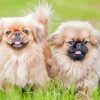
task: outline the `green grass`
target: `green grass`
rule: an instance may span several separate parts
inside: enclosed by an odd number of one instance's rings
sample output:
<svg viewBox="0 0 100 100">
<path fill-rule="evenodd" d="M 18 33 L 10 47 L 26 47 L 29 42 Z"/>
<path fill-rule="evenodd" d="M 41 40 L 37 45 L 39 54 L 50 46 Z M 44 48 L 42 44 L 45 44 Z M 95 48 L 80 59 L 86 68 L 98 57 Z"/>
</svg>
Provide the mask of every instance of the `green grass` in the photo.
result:
<svg viewBox="0 0 100 100">
<path fill-rule="evenodd" d="M 54 10 L 53 21 L 53 22 L 51 26 L 50 33 L 53 32 L 62 21 L 73 20 L 88 20 L 98 29 L 100 29 L 100 0 L 43 0 L 41 1 L 46 1 L 53 5 Z M 25 90 L 27 91 L 23 93 L 22 90 L 22 89 L 13 87 L 9 92 L 5 92 L 0 90 L 0 100 L 78 100 L 74 93 L 74 87 L 72 87 L 69 89 L 65 89 L 63 85 L 61 83 L 60 85 L 54 82 L 51 82 L 51 84 L 44 88 L 34 89 L 33 93 L 30 89 Z M 25 10 L 25 6 L 30 3 L 34 3 L 33 4 L 37 3 L 38 0 L 0 0 L 0 17 L 15 16 L 20 16 L 24 14 L 20 11 L 23 9 Z M 98 89 L 93 95 L 94 100 L 100 100 L 100 96 L 99 91 Z"/>
<path fill-rule="evenodd" d="M 0 91 L 0 100 L 82 100 L 77 98 L 80 98 L 76 96 L 78 95 L 75 94 L 75 87 L 74 85 L 70 86 L 72 87 L 68 89 L 64 88 L 63 84 L 59 84 L 53 81 L 54 82 L 52 82 L 44 88 L 34 88 L 33 92 L 30 88 L 27 89 L 23 92 L 24 91 L 20 88 L 18 88 L 12 87 L 8 92 Z M 92 97 L 95 99 L 93 100 L 99 100 L 100 98 L 99 92 L 97 91 L 95 91 Z M 91 100 L 89 99 L 83 99 L 86 100 Z"/>
</svg>

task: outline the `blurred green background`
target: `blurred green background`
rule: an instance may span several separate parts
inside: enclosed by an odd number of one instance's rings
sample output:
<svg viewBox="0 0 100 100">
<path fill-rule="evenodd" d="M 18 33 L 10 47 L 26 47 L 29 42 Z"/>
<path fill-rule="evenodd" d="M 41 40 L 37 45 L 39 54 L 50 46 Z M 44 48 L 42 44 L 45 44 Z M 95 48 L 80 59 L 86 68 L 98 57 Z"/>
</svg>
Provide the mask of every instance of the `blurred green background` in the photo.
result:
<svg viewBox="0 0 100 100">
<path fill-rule="evenodd" d="M 89 20 L 96 28 L 100 30 L 100 0 L 43 0 L 41 1 L 43 2 L 47 2 L 51 4 L 52 5 L 54 9 L 53 22 L 52 26 L 53 30 L 59 25 L 59 23 L 64 21 L 71 20 Z M 34 4 L 42 0 L 38 0 L 0 0 L 0 17 L 11 16 L 19 16 L 23 15 L 21 11 L 22 11 L 23 8 L 25 11 L 25 7 L 28 5 L 26 4 L 32 3 Z"/>
</svg>

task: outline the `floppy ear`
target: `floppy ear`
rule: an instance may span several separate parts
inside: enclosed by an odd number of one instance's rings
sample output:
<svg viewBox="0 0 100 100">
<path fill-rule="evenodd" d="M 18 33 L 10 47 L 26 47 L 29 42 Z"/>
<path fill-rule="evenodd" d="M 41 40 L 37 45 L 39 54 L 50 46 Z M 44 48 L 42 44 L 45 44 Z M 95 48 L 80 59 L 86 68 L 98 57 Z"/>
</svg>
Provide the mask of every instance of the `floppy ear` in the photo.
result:
<svg viewBox="0 0 100 100">
<path fill-rule="evenodd" d="M 42 30 L 38 28 L 35 28 L 32 32 L 34 40 L 39 43 L 39 42 L 43 43 L 46 39 L 45 40 L 45 35 L 44 35 Z"/>
<path fill-rule="evenodd" d="M 46 39 L 44 34 L 42 30 L 38 28 L 36 28 L 36 35 L 38 39 L 40 42 L 44 42 Z"/>
<path fill-rule="evenodd" d="M 96 36 L 98 35 L 95 36 L 97 41 L 97 45 L 100 46 L 100 35 Z"/>
<path fill-rule="evenodd" d="M 100 46 L 100 35 L 93 35 L 95 36 L 91 36 L 90 40 L 91 38 L 91 44 L 95 46 Z"/>
<path fill-rule="evenodd" d="M 58 46 L 62 46 L 64 42 L 64 37 L 60 34 L 55 34 L 51 35 L 48 39 L 48 41 L 52 47 L 54 45 Z"/>
</svg>

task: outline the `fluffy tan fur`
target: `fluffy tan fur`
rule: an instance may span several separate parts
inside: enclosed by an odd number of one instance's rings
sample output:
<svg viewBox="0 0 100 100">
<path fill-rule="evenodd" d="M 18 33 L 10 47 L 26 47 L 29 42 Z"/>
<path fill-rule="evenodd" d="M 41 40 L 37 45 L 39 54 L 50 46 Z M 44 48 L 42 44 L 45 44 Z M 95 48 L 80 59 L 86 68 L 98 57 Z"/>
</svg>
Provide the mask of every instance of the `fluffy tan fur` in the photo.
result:
<svg viewBox="0 0 100 100">
<path fill-rule="evenodd" d="M 44 23 L 45 21 L 49 21 L 48 15 L 49 16 L 48 12 L 50 12 L 50 10 L 49 7 L 41 6 L 42 8 L 40 11 L 40 5 L 37 9 L 36 7 L 36 12 L 33 13 L 35 14 L 30 14 L 26 16 L 22 17 L 3 18 L 1 19 L 1 23 L 0 23 L 2 28 L 0 29 L 1 33 L 0 52 L 0 86 L 3 87 L 3 86 L 8 84 L 8 83 L 16 85 L 24 88 L 25 87 L 28 85 L 32 85 L 34 84 L 42 86 L 44 86 L 46 82 L 47 82 L 51 79 L 48 76 L 48 71 L 47 73 L 46 65 L 48 65 L 48 59 L 52 59 L 50 58 L 51 53 L 50 49 L 47 44 L 47 40 L 46 38 L 47 33 L 44 33 L 48 31 L 47 27 L 48 23 Z M 15 49 L 9 46 L 8 43 L 11 43 L 11 41 L 14 35 L 13 36 L 14 31 L 17 31 L 21 33 L 20 35 L 24 42 L 28 41 L 28 44 L 23 48 L 19 49 Z M 23 29 L 27 29 L 29 32 L 27 36 L 23 31 Z M 9 31 L 11 31 L 10 35 L 7 35 L 6 32 L 7 31 L 11 30 Z M 47 12 L 45 10 L 46 8 Z M 48 8 L 49 10 L 47 10 Z M 38 11 L 38 15 L 37 13 Z M 48 55 L 49 53 L 49 57 Z M 40 21 L 41 20 L 43 21 Z M 45 53 L 46 52 L 48 53 Z"/>
<path fill-rule="evenodd" d="M 48 40 L 50 43 L 50 41 L 52 42 L 54 46 L 53 53 L 52 64 L 53 64 L 52 68 L 52 72 L 53 76 L 56 80 L 61 80 L 67 88 L 68 87 L 74 82 L 75 83 L 77 88 L 81 88 L 82 89 L 87 87 L 89 91 L 90 92 L 94 91 L 97 88 L 99 80 L 99 77 L 97 73 L 97 69 L 99 69 L 100 63 L 100 58 L 99 51 L 100 53 L 99 47 L 100 43 L 99 42 L 100 40 L 98 35 L 97 37 L 97 33 L 96 31 L 88 22 L 76 21 L 71 21 L 63 23 L 62 24 L 58 29 Z M 76 40 L 80 40 L 84 39 L 90 42 L 87 46 L 89 50 L 84 60 L 82 61 L 74 61 L 67 56 L 67 51 L 70 45 L 65 42 L 67 42 L 72 40 L 72 39 Z"/>
</svg>

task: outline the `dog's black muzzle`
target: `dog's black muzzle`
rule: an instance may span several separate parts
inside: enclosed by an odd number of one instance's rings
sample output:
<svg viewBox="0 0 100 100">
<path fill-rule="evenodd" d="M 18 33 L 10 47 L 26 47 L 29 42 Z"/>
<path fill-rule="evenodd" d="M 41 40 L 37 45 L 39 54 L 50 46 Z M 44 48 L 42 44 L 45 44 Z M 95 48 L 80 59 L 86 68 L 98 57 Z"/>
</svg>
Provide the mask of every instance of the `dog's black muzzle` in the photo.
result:
<svg viewBox="0 0 100 100">
<path fill-rule="evenodd" d="M 69 57 L 75 61 L 80 61 L 84 59 L 88 51 L 88 49 L 85 45 L 80 42 L 77 42 L 75 43 L 71 46 L 69 48 L 68 53 L 67 53 Z"/>
</svg>

